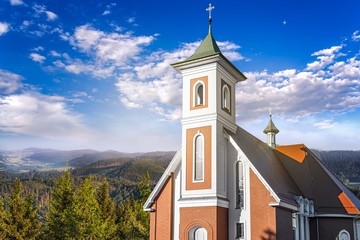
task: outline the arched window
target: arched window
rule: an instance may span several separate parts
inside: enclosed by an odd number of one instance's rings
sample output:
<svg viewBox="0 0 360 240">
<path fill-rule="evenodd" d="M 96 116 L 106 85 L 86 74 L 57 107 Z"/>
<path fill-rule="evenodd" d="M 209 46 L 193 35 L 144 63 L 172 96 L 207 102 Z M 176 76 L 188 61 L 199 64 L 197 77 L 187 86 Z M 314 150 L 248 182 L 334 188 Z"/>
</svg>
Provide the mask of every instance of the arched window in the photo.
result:
<svg viewBox="0 0 360 240">
<path fill-rule="evenodd" d="M 204 86 L 202 82 L 200 82 L 195 85 L 195 106 L 202 105 L 204 105 Z"/>
<path fill-rule="evenodd" d="M 236 164 L 236 170 L 235 168 L 236 174 L 235 174 L 236 176 L 236 207 L 237 209 L 244 208 L 244 176 L 243 165 L 241 161 L 238 161 Z"/>
<path fill-rule="evenodd" d="M 195 136 L 194 147 L 194 180 L 196 181 L 200 181 L 204 180 L 204 138 L 202 134 L 199 134 Z"/>
<path fill-rule="evenodd" d="M 224 85 L 222 91 L 223 98 L 222 100 L 223 106 L 222 106 L 225 111 L 226 109 L 229 113 L 231 108 L 230 105 L 231 100 L 229 87 L 226 85 Z"/>
<path fill-rule="evenodd" d="M 349 232 L 346 230 L 344 229 L 340 231 L 337 239 L 342 240 L 350 240 L 351 238 Z"/>
<path fill-rule="evenodd" d="M 207 232 L 205 228 L 199 227 L 197 226 L 193 228 L 189 231 L 189 240 L 207 240 Z"/>
<path fill-rule="evenodd" d="M 195 232 L 194 236 L 194 240 L 207 240 L 207 233 L 206 229 L 202 228 L 198 228 Z"/>
</svg>

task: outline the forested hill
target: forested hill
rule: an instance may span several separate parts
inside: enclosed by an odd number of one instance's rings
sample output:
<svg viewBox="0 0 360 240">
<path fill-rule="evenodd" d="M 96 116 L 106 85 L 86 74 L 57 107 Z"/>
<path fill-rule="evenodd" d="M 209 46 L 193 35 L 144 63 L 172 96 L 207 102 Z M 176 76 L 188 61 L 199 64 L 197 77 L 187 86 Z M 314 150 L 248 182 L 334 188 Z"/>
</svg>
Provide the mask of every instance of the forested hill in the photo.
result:
<svg viewBox="0 0 360 240">
<path fill-rule="evenodd" d="M 80 160 L 76 159 L 71 163 L 74 165 L 80 165 L 80 167 L 75 167 L 71 168 L 71 174 L 76 184 L 80 184 L 82 180 L 91 175 L 95 183 L 99 183 L 106 177 L 110 186 L 110 195 L 118 203 L 131 196 L 137 197 L 138 193 L 134 192 L 136 188 L 135 187 L 139 180 L 148 172 L 151 177 L 151 182 L 153 187 L 159 179 L 176 152 L 156 152 L 121 155 L 124 157 L 113 158 L 100 160 L 94 162 L 95 157 L 91 154 L 88 162 L 84 156 Z M 59 178 L 64 172 L 56 170 L 40 171 L 32 170 L 26 172 L 0 171 L 0 196 L 5 196 L 9 193 L 16 178 L 20 179 L 24 186 L 25 192 L 32 193 L 36 196 L 37 200 L 46 204 L 50 190 L 54 183 L 54 179 Z M 95 153 L 100 159 L 104 157 L 104 154 Z"/>
<path fill-rule="evenodd" d="M 324 151 L 312 150 L 328 168 L 332 172 L 340 179 L 347 184 L 355 186 L 359 186 L 360 180 L 360 151 Z"/>
<path fill-rule="evenodd" d="M 95 182 L 107 178 L 110 185 L 110 196 L 118 202 L 122 201 L 130 196 L 137 196 L 134 187 L 142 176 L 147 172 L 150 174 L 153 187 L 159 179 L 174 155 L 174 151 L 168 152 L 134 153 L 129 154 L 112 151 L 99 152 L 91 150 L 79 150 L 60 154 L 63 158 L 57 157 L 57 164 L 61 163 L 65 164 L 65 159 L 70 156 L 76 156 L 68 161 L 68 166 L 72 167 L 71 174 L 75 178 L 75 183 L 79 183 L 89 175 L 94 177 Z M 0 171 L 0 195 L 5 196 L 10 190 L 15 179 L 18 178 L 23 182 L 25 191 L 34 193 L 37 197 L 39 201 L 45 202 L 55 179 L 62 175 L 62 172 L 57 170 L 41 171 L 32 170 L 26 172 Z M 358 193 L 360 185 L 360 151 L 326 151 L 312 150 L 327 167 L 332 172 L 357 194 L 360 197 Z M 43 151 L 37 150 L 34 156 L 30 154 L 30 161 L 34 161 L 38 162 L 41 160 L 43 164 L 47 164 L 50 160 L 45 161 L 44 156 L 51 156 L 55 154 L 55 150 Z M 0 160 L 0 167 L 6 168 L 6 162 Z M 40 160 L 34 157 L 41 156 Z"/>
</svg>

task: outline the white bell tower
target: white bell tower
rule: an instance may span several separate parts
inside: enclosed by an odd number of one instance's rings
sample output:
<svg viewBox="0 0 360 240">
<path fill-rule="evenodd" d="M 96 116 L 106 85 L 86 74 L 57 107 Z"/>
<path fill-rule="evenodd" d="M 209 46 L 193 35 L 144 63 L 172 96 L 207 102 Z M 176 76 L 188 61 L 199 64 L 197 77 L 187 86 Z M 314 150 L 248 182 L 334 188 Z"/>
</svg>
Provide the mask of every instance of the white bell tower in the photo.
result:
<svg viewBox="0 0 360 240">
<path fill-rule="evenodd" d="M 224 135 L 224 129 L 233 133 L 237 130 L 235 108 L 235 86 L 237 82 L 247 79 L 221 52 L 212 34 L 212 24 L 211 11 L 215 8 L 211 5 L 205 10 L 209 11 L 209 32 L 193 55 L 184 61 L 171 65 L 183 75 L 182 138 L 182 160 L 181 191 L 179 203 L 180 211 L 180 230 L 186 228 L 191 220 L 195 227 L 201 227 L 206 230 L 215 229 L 218 234 L 222 233 L 228 235 L 227 221 L 229 202 L 227 198 L 226 178 L 226 144 L 227 140 Z M 197 212 L 197 216 L 189 218 L 192 212 Z M 196 217 L 203 219 L 196 223 Z M 224 235 L 219 239 L 227 239 Z"/>
</svg>

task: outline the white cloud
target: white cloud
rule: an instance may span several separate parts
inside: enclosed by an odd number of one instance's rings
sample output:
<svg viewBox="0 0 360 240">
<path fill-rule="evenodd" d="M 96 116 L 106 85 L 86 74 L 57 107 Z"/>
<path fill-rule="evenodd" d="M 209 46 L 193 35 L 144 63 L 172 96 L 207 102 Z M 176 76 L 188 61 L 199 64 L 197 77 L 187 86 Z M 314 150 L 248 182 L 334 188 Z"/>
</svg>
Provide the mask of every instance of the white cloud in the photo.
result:
<svg viewBox="0 0 360 240">
<path fill-rule="evenodd" d="M 317 123 L 314 124 L 314 127 L 321 129 L 326 129 L 333 128 L 335 124 L 332 120 L 324 120 L 324 121 Z"/>
<path fill-rule="evenodd" d="M 13 6 L 22 5 L 25 3 L 21 0 L 10 0 L 10 4 Z"/>
<path fill-rule="evenodd" d="M 135 63 L 135 67 L 127 71 L 119 76 L 118 81 L 116 85 L 121 95 L 121 100 L 124 105 L 129 108 L 146 108 L 156 113 L 164 118 L 173 120 L 181 118 L 182 85 L 181 76 L 169 64 L 174 63 L 184 60 L 193 54 L 201 42 L 198 42 L 181 44 L 181 47 L 171 52 L 161 51 L 157 51 L 148 56 L 144 56 L 139 62 Z M 235 51 L 240 47 L 230 42 L 219 42 L 218 44 L 225 56 L 237 56 L 233 60 L 245 59 Z"/>
<path fill-rule="evenodd" d="M 66 101 L 63 97 L 42 95 L 38 93 L 22 93 L 24 94 L 11 95 L 0 98 L 0 131 L 19 134 L 52 138 L 64 137 L 66 138 L 86 136 L 87 132 L 86 128 L 82 124 L 82 116 L 70 110 L 66 105 Z"/>
<path fill-rule="evenodd" d="M 95 47 L 95 46 L 99 41 L 106 34 L 103 32 L 98 30 L 92 29 L 90 25 L 82 25 L 84 26 L 77 27 L 73 36 L 70 43 L 75 46 L 79 48 L 81 50 L 86 51 L 90 50 Z"/>
<path fill-rule="evenodd" d="M 338 50 L 341 50 L 342 46 L 335 46 L 331 47 L 327 49 L 320 50 L 312 54 L 312 56 L 322 56 L 320 55 L 332 56 L 336 53 L 340 51 Z"/>
<path fill-rule="evenodd" d="M 105 16 L 106 15 L 107 15 L 111 14 L 111 11 L 110 10 L 106 10 L 101 14 Z"/>
<path fill-rule="evenodd" d="M 23 77 L 17 74 L 1 69 L 0 70 L 0 95 L 10 94 L 15 92 L 20 88 L 22 87 L 21 80 L 22 82 Z"/>
<path fill-rule="evenodd" d="M 44 47 L 40 46 L 33 48 L 33 50 L 38 52 L 39 51 L 44 51 Z"/>
<path fill-rule="evenodd" d="M 0 22 L 0 36 L 4 35 L 5 34 L 9 31 L 9 24 L 4 22 Z"/>
<path fill-rule="evenodd" d="M 241 120 L 251 120 L 255 119 L 260 115 L 266 113 L 269 106 L 272 106 L 273 111 L 290 121 L 297 121 L 302 118 L 309 116 L 314 116 L 325 112 L 342 113 L 354 110 L 360 108 L 360 62 L 357 55 L 353 56 L 343 54 L 340 52 L 346 46 L 335 46 L 330 48 L 318 51 L 312 55 L 318 58 L 317 65 L 313 63 L 308 64 L 306 69 L 300 70 L 290 69 L 272 73 L 266 71 L 260 72 L 248 72 L 244 74 L 249 78 L 237 86 L 237 111 Z M 331 122 L 323 122 L 313 125 L 319 128 L 332 127 Z"/>
<path fill-rule="evenodd" d="M 46 14 L 49 21 L 53 21 L 57 19 L 59 17 L 53 12 L 49 11 L 45 11 Z"/>
<path fill-rule="evenodd" d="M 32 53 L 31 52 L 30 57 L 34 62 L 43 63 L 46 59 L 47 58 L 37 53 Z"/>
<path fill-rule="evenodd" d="M 360 31 L 355 31 L 352 36 L 352 40 L 356 42 L 360 40 Z"/>
<path fill-rule="evenodd" d="M 50 139 L 59 139 L 57 138 L 68 139 L 86 140 L 91 137 L 90 132 L 83 124 L 83 116 L 70 109 L 67 103 L 72 101 L 60 96 L 51 96 L 42 94 L 36 91 L 34 87 L 30 85 L 22 85 L 23 77 L 5 70 L 0 69 L 0 132 L 19 135 L 40 137 Z M 79 96 L 87 96 L 79 93 Z"/>
<path fill-rule="evenodd" d="M 134 18 L 136 17 L 132 17 L 126 20 L 128 21 L 126 22 L 130 23 L 134 23 L 136 19 Z"/>
<path fill-rule="evenodd" d="M 61 54 L 56 51 L 52 50 L 51 49 L 50 54 L 51 56 L 56 57 L 61 57 Z"/>
<path fill-rule="evenodd" d="M 81 52 L 86 54 L 88 58 L 78 59 L 72 59 L 69 57 L 61 56 L 65 59 L 53 62 L 55 66 L 62 68 L 75 74 L 86 74 L 98 78 L 107 78 L 112 76 L 115 70 L 118 70 L 129 67 L 131 62 L 138 60 L 140 55 L 146 46 L 148 46 L 155 38 L 155 36 L 134 36 L 130 33 L 118 34 L 120 33 L 108 33 L 95 29 L 88 24 L 76 28 L 73 35 L 67 34 L 64 40 L 68 40 L 71 45 L 75 47 Z"/>
<path fill-rule="evenodd" d="M 240 48 L 240 46 L 234 43 L 227 41 L 223 41 L 225 42 L 217 42 L 218 45 L 221 51 L 230 61 L 234 61 L 245 60 L 245 56 L 244 58 L 238 51 Z"/>
<path fill-rule="evenodd" d="M 334 59 L 335 58 L 337 53 L 341 50 L 343 46 L 333 46 L 333 47 L 326 49 L 321 50 L 316 52 L 311 55 L 313 56 L 317 56 L 317 61 L 307 64 L 307 70 L 314 71 L 322 69 L 332 63 L 333 63 Z"/>
<path fill-rule="evenodd" d="M 46 16 L 48 21 L 53 21 L 57 19 L 58 17 L 54 12 L 50 11 L 49 12 L 46 8 L 46 6 L 38 4 L 36 4 L 33 6 L 33 10 L 34 10 L 36 15 L 44 15 Z"/>
</svg>

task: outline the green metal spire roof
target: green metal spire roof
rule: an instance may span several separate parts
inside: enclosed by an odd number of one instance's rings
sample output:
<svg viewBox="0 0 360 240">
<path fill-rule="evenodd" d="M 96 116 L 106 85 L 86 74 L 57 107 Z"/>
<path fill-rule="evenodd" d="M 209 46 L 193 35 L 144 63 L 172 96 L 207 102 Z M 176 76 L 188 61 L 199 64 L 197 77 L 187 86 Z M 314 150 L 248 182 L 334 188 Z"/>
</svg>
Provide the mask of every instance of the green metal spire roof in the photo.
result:
<svg viewBox="0 0 360 240">
<path fill-rule="evenodd" d="M 208 34 L 197 49 L 194 54 L 184 61 L 189 61 L 206 57 L 218 54 L 221 54 L 221 52 L 215 40 L 212 35 L 211 30 L 210 30 Z"/>
<path fill-rule="evenodd" d="M 268 123 L 266 127 L 263 131 L 265 134 L 269 133 L 273 133 L 277 134 L 279 131 L 276 127 L 272 120 L 272 115 L 270 115 L 270 118 Z"/>
</svg>

